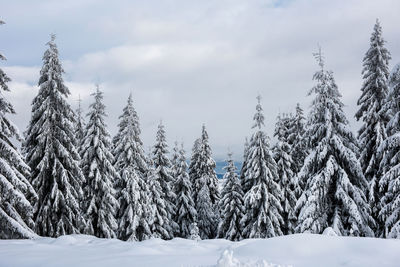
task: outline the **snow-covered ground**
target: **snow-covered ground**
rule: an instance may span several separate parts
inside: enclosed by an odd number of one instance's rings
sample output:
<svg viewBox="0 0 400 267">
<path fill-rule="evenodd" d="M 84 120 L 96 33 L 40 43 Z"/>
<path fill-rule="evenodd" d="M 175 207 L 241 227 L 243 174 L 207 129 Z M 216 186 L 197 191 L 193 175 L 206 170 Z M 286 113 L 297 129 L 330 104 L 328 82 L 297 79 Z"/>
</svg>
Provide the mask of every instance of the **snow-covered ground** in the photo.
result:
<svg viewBox="0 0 400 267">
<path fill-rule="evenodd" d="M 0 240 L 0 267 L 11 267 L 34 266 L 49 267 L 110 266 L 122 267 L 131 266 L 163 266 L 219 266 L 223 267 L 234 266 L 325 266 L 400 266 L 400 240 L 390 240 L 367 238 L 339 237 L 323 235 L 298 234 L 294 235 L 267 239 L 251 239 L 238 242 L 232 242 L 220 239 L 212 240 L 195 241 L 176 238 L 170 241 L 155 239 L 142 242 L 125 242 L 117 240 L 99 239 L 91 236 L 79 235 L 63 236 L 57 239 L 47 238 L 40 238 L 33 240 Z"/>
</svg>

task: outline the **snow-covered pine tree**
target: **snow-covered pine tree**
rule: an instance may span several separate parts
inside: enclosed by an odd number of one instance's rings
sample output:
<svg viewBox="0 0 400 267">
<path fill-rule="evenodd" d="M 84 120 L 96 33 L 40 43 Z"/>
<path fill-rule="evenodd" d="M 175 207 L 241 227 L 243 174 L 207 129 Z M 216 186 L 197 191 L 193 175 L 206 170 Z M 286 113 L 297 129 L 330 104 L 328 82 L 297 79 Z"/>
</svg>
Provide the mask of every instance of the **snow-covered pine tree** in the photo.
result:
<svg viewBox="0 0 400 267">
<path fill-rule="evenodd" d="M 196 141 L 193 150 L 192 161 L 190 165 L 190 172 L 193 188 L 193 194 L 198 214 L 198 225 L 202 239 L 213 238 L 217 235 L 217 225 L 219 214 L 218 205 L 220 197 L 218 186 L 218 179 L 215 172 L 216 164 L 212 157 L 212 154 L 208 139 L 208 134 L 204 125 L 203 124 L 201 137 Z"/>
<path fill-rule="evenodd" d="M 303 113 L 303 109 L 299 106 L 301 105 L 297 103 L 295 113 L 291 118 L 288 123 L 289 123 L 289 127 L 288 131 L 289 133 L 288 138 L 288 142 L 291 146 L 291 150 L 290 154 L 291 154 L 293 160 L 292 169 L 295 175 L 299 172 L 303 165 L 305 159 L 307 155 L 307 139 L 304 135 L 305 131 L 305 119 Z"/>
<path fill-rule="evenodd" d="M 197 171 L 197 167 L 199 155 L 199 148 L 201 140 L 200 138 L 197 138 L 194 143 L 192 148 L 192 152 L 190 161 L 189 166 L 189 177 L 191 181 L 192 187 L 192 199 L 195 201 L 197 198 L 197 194 L 199 190 L 200 189 L 195 188 L 195 182 L 199 177 Z"/>
<path fill-rule="evenodd" d="M 362 72 L 364 81 L 361 89 L 362 94 L 357 103 L 360 107 L 355 116 L 358 120 L 362 120 L 363 124 L 358 132 L 358 138 L 359 146 L 361 150 L 360 159 L 362 169 L 366 178 L 369 183 L 368 201 L 372 208 L 372 215 L 377 223 L 376 235 L 380 236 L 381 232 L 384 227 L 384 223 L 379 218 L 379 214 L 381 207 L 380 200 L 385 192 L 380 192 L 379 185 L 381 173 L 379 173 L 379 165 L 381 160 L 377 152 L 379 147 L 387 137 L 385 129 L 387 123 L 389 119 L 386 112 L 383 109 L 386 99 L 388 91 L 388 84 L 387 82 L 389 74 L 388 65 L 391 58 L 389 51 L 384 46 L 385 42 L 382 36 L 382 29 L 377 19 L 370 41 L 370 46 L 363 60 L 363 68 Z"/>
<path fill-rule="evenodd" d="M 249 150 L 249 144 L 248 139 L 246 136 L 245 140 L 243 156 L 243 161 L 242 166 L 240 172 L 240 180 L 242 189 L 244 194 L 245 194 L 249 191 L 250 187 L 245 183 L 248 182 L 245 178 L 245 176 L 247 168 L 247 161 Z"/>
<path fill-rule="evenodd" d="M 75 131 L 75 135 L 77 142 L 77 146 L 79 147 L 82 143 L 84 135 L 85 124 L 84 119 L 82 115 L 82 110 L 81 103 L 82 101 L 79 95 L 78 103 L 78 107 L 76 111 Z"/>
<path fill-rule="evenodd" d="M 33 99 L 31 120 L 25 133 L 26 138 L 23 146 L 27 161 L 31 169 L 30 180 L 38 195 L 34 216 L 36 224 L 36 233 L 43 236 L 57 237 L 61 235 L 78 233 L 84 223 L 79 203 L 82 199 L 82 184 L 85 180 L 79 165 L 80 158 L 76 147 L 77 141 L 75 135 L 75 114 L 66 100 L 70 93 L 63 80 L 62 75 L 64 71 L 58 56 L 58 51 L 55 41 L 55 35 L 51 35 L 51 40 L 46 44 L 50 47 L 45 51 L 43 58 L 43 66 L 40 72 L 38 95 Z"/>
<path fill-rule="evenodd" d="M 165 201 L 166 209 L 168 220 L 165 221 L 164 228 L 169 232 L 168 236 L 173 239 L 174 233 L 178 232 L 179 227 L 174 219 L 176 212 L 176 195 L 173 190 L 173 185 L 174 179 L 171 174 L 171 163 L 167 155 L 168 153 L 168 146 L 166 142 L 166 138 L 165 134 L 164 125 L 160 122 L 157 133 L 156 138 L 156 143 L 153 149 L 153 159 L 155 171 L 155 175 L 162 189 L 162 197 Z"/>
<path fill-rule="evenodd" d="M 297 218 L 294 214 L 294 210 L 296 203 L 299 190 L 297 183 L 297 179 L 292 169 L 292 165 L 294 164 L 292 157 L 290 153 L 293 151 L 288 141 L 289 135 L 288 123 L 292 118 L 284 114 L 283 116 L 279 115 L 276 124 L 274 136 L 277 136 L 278 141 L 273 150 L 274 159 L 277 164 L 278 178 L 278 182 L 282 191 L 283 197 L 281 200 L 283 222 L 282 227 L 283 234 L 290 234 L 294 233 Z"/>
<path fill-rule="evenodd" d="M 262 238 L 278 236 L 283 234 L 282 229 L 283 223 L 281 201 L 283 195 L 278 183 L 278 178 L 277 167 L 269 147 L 269 140 L 267 135 L 261 130 L 264 123 L 264 116 L 262 112 L 262 108 L 260 102 L 262 97 L 258 96 L 258 103 L 256 107 L 257 111 L 254 116 L 255 123 L 253 128 L 257 128 L 250 141 L 246 168 L 247 168 L 245 176 L 246 182 L 250 189 L 245 194 L 244 200 L 246 212 L 242 220 L 243 234 L 243 238 Z"/>
<path fill-rule="evenodd" d="M 176 141 L 175 140 L 174 145 L 171 157 L 171 165 L 170 172 L 173 179 L 173 183 L 177 182 L 176 181 L 178 170 L 180 167 L 180 150 L 178 146 L 178 142 Z"/>
<path fill-rule="evenodd" d="M 118 179 L 118 174 L 113 166 L 114 158 L 110 150 L 111 146 L 110 135 L 103 120 L 106 115 L 105 106 L 102 102 L 103 98 L 103 94 L 97 85 L 96 90 L 92 95 L 95 101 L 90 105 L 88 114 L 89 120 L 86 127 L 83 142 L 80 153 L 82 159 L 81 164 L 86 180 L 84 187 L 85 199 L 83 203 L 83 207 L 87 223 L 84 233 L 94 235 L 101 238 L 117 238 L 117 223 L 115 217 L 117 209 L 119 205 L 115 197 L 115 193 L 114 184 L 116 179 Z"/>
<path fill-rule="evenodd" d="M 380 165 L 382 176 L 379 185 L 380 191 L 386 193 L 381 200 L 382 209 L 380 210 L 379 217 L 380 221 L 385 223 L 385 227 L 381 229 L 381 236 L 392 238 L 400 238 L 400 164 L 400 90 L 400 63 L 394 67 L 394 68 L 389 78 L 389 91 L 387 105 L 386 109 L 391 118 L 387 126 L 386 131 L 389 137 L 384 141 L 379 149 L 379 152 L 384 155 Z"/>
<path fill-rule="evenodd" d="M 298 200 L 295 208 L 298 215 L 298 221 L 296 232 L 308 232 L 320 234 L 328 227 L 332 227 L 338 235 L 375 236 L 370 226 L 374 222 L 369 213 L 370 209 L 363 190 L 367 186 L 367 182 L 363 174 L 362 169 L 358 160 L 356 140 L 349 128 L 347 120 L 343 111 L 343 104 L 340 99 L 341 96 L 333 77 L 333 72 L 324 70 L 324 60 L 320 49 L 319 52 L 314 54 L 320 67 L 313 77 L 317 84 L 310 90 L 309 95 L 315 94 L 309 115 L 306 130 L 306 134 L 310 141 L 310 155 L 306 158 L 305 163 L 299 174 L 299 178 L 304 181 L 305 189 Z"/>
<path fill-rule="evenodd" d="M 244 195 L 241 186 L 239 178 L 237 173 L 237 169 L 232 158 L 232 153 L 228 153 L 227 166 L 223 167 L 226 172 L 224 178 L 225 182 L 221 194 L 220 207 L 221 213 L 221 217 L 218 228 L 218 237 L 219 237 L 234 241 L 238 241 L 242 239 L 242 233 L 241 220 L 244 215 L 244 204 L 243 197 Z"/>
<path fill-rule="evenodd" d="M 150 204 L 150 200 L 148 194 L 149 189 L 145 180 L 146 173 L 148 168 L 142 142 L 140 138 L 140 128 L 138 116 L 133 106 L 132 95 L 130 94 L 128 98 L 127 104 L 124 108 L 123 113 L 120 117 L 119 129 L 117 135 L 113 138 L 114 148 L 113 153 L 115 160 L 114 168 L 119 172 L 119 178 L 115 184 L 117 192 L 116 193 L 119 204 L 119 208 L 116 216 L 119 227 L 118 236 L 120 239 L 129 241 L 144 240 L 151 237 L 151 224 L 150 219 L 151 215 Z"/>
<path fill-rule="evenodd" d="M 152 237 L 166 239 L 170 239 L 174 237 L 171 235 L 172 231 L 170 227 L 170 221 L 166 203 L 164 196 L 164 193 L 160 184 L 159 177 L 156 172 L 152 158 L 151 152 L 148 158 L 149 167 L 147 173 L 147 177 L 146 179 L 149 187 L 150 207 L 152 212 L 150 217 Z"/>
<path fill-rule="evenodd" d="M 36 236 L 32 230 L 34 228 L 33 213 L 33 209 L 31 201 L 36 201 L 37 195 L 28 180 L 29 174 L 29 168 L 25 162 L 23 157 L 12 142 L 13 138 L 21 142 L 21 137 L 16 126 L 11 121 L 8 117 L 9 114 L 15 114 L 15 111 L 11 103 L 3 96 L 3 92 L 11 91 L 6 83 L 12 81 L 1 68 L 0 71 L 0 239 L 31 238 Z M 0 52 L 0 60 L 6 60 L 6 59 Z M 5 24 L 0 19 L 0 25 Z"/>
<path fill-rule="evenodd" d="M 175 191 L 177 196 L 176 201 L 176 211 L 175 220 L 179 227 L 178 233 L 180 237 L 185 238 L 190 238 L 191 234 L 191 225 L 197 221 L 197 212 L 195 208 L 195 204 L 192 198 L 192 186 L 191 181 L 187 172 L 187 165 L 186 161 L 185 152 L 182 144 L 181 148 L 179 151 L 179 157 L 177 160 L 177 164 L 178 168 L 176 172 L 176 179 L 174 185 L 174 193 Z"/>
</svg>

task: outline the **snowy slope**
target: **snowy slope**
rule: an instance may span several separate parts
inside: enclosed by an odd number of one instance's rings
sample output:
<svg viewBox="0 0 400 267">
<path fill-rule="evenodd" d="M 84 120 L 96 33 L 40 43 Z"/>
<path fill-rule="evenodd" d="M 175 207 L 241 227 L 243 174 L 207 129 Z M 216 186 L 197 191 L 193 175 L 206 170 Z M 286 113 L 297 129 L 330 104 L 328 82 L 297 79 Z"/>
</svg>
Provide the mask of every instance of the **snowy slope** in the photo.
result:
<svg viewBox="0 0 400 267">
<path fill-rule="evenodd" d="M 123 267 L 128 266 L 219 266 L 223 267 L 234 266 L 307 266 L 399 266 L 400 260 L 400 240 L 390 240 L 367 238 L 341 237 L 305 234 L 293 235 L 267 239 L 251 239 L 238 242 L 232 242 L 220 239 L 214 240 L 194 241 L 176 238 L 170 241 L 155 239 L 142 242 L 125 242 L 117 240 L 99 239 L 91 236 L 79 235 L 63 236 L 57 239 L 47 238 L 41 238 L 34 240 L 0 240 L 0 267 L 11 267 L 34 266 L 50 267 L 63 266 L 63 267 L 94 266 L 98 267 L 107 266 Z"/>
</svg>

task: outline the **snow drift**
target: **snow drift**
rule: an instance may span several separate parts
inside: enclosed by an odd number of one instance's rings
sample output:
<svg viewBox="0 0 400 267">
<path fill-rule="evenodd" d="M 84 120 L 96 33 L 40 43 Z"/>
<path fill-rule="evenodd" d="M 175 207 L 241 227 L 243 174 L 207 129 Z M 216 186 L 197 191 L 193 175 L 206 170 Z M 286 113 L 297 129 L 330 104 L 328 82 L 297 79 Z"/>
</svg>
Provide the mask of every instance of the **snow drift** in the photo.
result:
<svg viewBox="0 0 400 267">
<path fill-rule="evenodd" d="M 70 235 L 57 238 L 39 238 L 31 240 L 0 240 L 0 267 L 11 267 L 34 266 L 48 267 L 111 266 L 164 266 L 216 266 L 221 267 L 242 266 L 326 266 L 398 266 L 400 261 L 400 240 L 388 239 L 345 237 L 305 234 L 297 234 L 267 239 L 249 239 L 238 242 L 233 242 L 221 239 L 197 241 L 176 238 L 169 241 L 158 239 L 153 239 L 141 242 L 125 242 L 115 239 L 100 239 L 92 236 L 82 235 Z"/>
</svg>

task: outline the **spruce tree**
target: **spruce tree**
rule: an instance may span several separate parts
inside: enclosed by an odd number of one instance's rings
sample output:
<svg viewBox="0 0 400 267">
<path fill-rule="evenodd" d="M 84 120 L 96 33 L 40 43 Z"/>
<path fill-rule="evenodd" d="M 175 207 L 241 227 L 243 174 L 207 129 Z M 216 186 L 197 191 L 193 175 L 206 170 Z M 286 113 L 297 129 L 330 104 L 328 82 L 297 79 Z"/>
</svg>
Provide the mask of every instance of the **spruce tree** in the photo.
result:
<svg viewBox="0 0 400 267">
<path fill-rule="evenodd" d="M 153 159 L 155 171 L 155 175 L 160 185 L 162 190 L 162 194 L 161 196 L 164 200 L 166 206 L 166 210 L 168 219 L 165 222 L 164 228 L 169 232 L 168 237 L 173 238 L 174 234 L 179 228 L 174 219 L 176 212 L 176 208 L 175 204 L 176 200 L 176 195 L 173 190 L 173 182 L 174 180 L 171 174 L 171 163 L 167 155 L 168 153 L 168 146 L 166 142 L 166 138 L 165 134 L 164 125 L 160 122 L 157 133 L 156 139 L 156 143 L 153 149 Z"/>
<path fill-rule="evenodd" d="M 254 116 L 255 123 L 253 128 L 257 128 L 250 141 L 246 167 L 245 182 L 250 189 L 245 193 L 244 202 L 246 212 L 242 220 L 243 234 L 243 238 L 262 238 L 278 236 L 283 234 L 282 229 L 283 223 L 281 201 L 283 196 L 279 184 L 277 183 L 278 179 L 277 167 L 269 147 L 269 141 L 268 137 L 261 128 L 264 124 L 264 116 L 262 112 L 262 108 L 260 103 L 261 97 L 257 96 L 258 103 L 256 107 L 257 112 Z"/>
<path fill-rule="evenodd" d="M 278 137 L 278 141 L 274 148 L 274 160 L 276 161 L 280 187 L 282 191 L 283 197 L 281 200 L 281 205 L 283 209 L 282 214 L 284 223 L 282 226 L 282 230 L 284 234 L 292 234 L 296 225 L 296 217 L 294 214 L 294 210 L 296 203 L 299 190 L 297 183 L 297 179 L 292 169 L 294 162 L 290 153 L 292 150 L 288 140 L 289 136 L 288 122 L 292 119 L 286 115 L 282 116 L 278 116 L 274 136 Z"/>
<path fill-rule="evenodd" d="M 208 139 L 208 134 L 204 125 L 203 124 L 201 137 L 196 141 L 193 150 L 192 161 L 190 165 L 190 173 L 193 186 L 193 199 L 195 200 L 196 208 L 198 215 L 198 225 L 202 239 L 213 238 L 217 235 L 217 223 L 219 215 L 218 204 L 220 197 L 218 189 L 218 180 L 215 171 L 216 164 L 212 157 L 212 154 Z"/>
<path fill-rule="evenodd" d="M 365 176 L 369 184 L 368 200 L 372 208 L 372 215 L 377 223 L 377 230 L 376 234 L 380 236 L 384 223 L 378 217 L 381 207 L 380 200 L 385 192 L 380 191 L 379 186 L 381 173 L 379 171 L 379 166 L 381 159 L 377 151 L 387 136 L 385 129 L 388 119 L 387 114 L 383 109 L 386 99 L 388 91 L 388 86 L 387 81 L 389 74 L 388 65 L 391 58 L 389 51 L 384 46 L 385 42 L 382 36 L 382 29 L 377 19 L 370 41 L 370 46 L 363 60 L 363 68 L 362 72 L 364 81 L 361 89 L 362 94 L 357 103 L 360 107 L 355 116 L 357 120 L 361 120 L 363 123 L 358 133 L 358 140 L 361 151 L 360 158 L 361 166 Z"/>
<path fill-rule="evenodd" d="M 77 142 L 77 146 L 79 147 L 82 143 L 84 135 L 85 124 L 84 119 L 82 116 L 81 98 L 79 96 L 78 103 L 78 107 L 76 111 L 75 131 L 75 135 Z"/>
<path fill-rule="evenodd" d="M 36 201 L 37 195 L 28 180 L 30 170 L 21 154 L 13 143 L 13 139 L 21 142 L 21 137 L 16 126 L 11 121 L 8 116 L 16 113 L 11 103 L 3 96 L 3 92 L 11 91 L 6 83 L 12 81 L 1 68 L 0 71 L 0 239 L 31 238 L 36 236 L 33 231 L 34 226 L 33 215 L 33 209 L 31 201 Z M 6 60 L 6 59 L 0 52 L 0 60 Z M 0 25 L 5 24 L 0 19 Z"/>
<path fill-rule="evenodd" d="M 380 191 L 385 193 L 381 201 L 382 208 L 379 214 L 379 219 L 384 223 L 384 227 L 380 229 L 380 235 L 384 237 L 395 238 L 400 238 L 400 178 L 399 174 L 400 170 L 400 108 L 400 64 L 397 64 L 393 70 L 389 78 L 389 92 L 386 110 L 391 119 L 388 124 L 386 130 L 388 137 L 382 144 L 378 151 L 384 155 L 380 164 L 380 168 L 382 175 L 379 185 Z"/>
<path fill-rule="evenodd" d="M 311 150 L 299 175 L 305 185 L 305 189 L 296 204 L 296 211 L 298 215 L 298 224 L 296 228 L 297 233 L 308 232 L 320 234 L 328 227 L 332 227 L 335 232 L 339 235 L 372 236 L 375 235 L 369 226 L 373 224 L 373 220 L 369 213 L 370 211 L 363 189 L 368 184 L 363 174 L 357 155 L 357 142 L 349 128 L 347 120 L 343 111 L 343 104 L 340 99 L 341 97 L 331 71 L 325 71 L 324 66 L 324 61 L 320 50 L 315 56 L 321 69 L 312 76 L 316 83 L 308 95 L 315 94 L 308 120 L 306 134 L 309 138 Z"/>
<path fill-rule="evenodd" d="M 188 167 L 186 161 L 185 152 L 182 145 L 179 151 L 179 157 L 177 161 L 178 167 L 176 174 L 176 180 L 174 184 L 174 193 L 175 191 L 177 196 L 176 201 L 176 211 L 175 220 L 179 227 L 179 236 L 183 238 L 190 238 L 191 234 L 191 225 L 197 221 L 197 212 L 195 208 L 195 204 L 192 198 L 192 186 L 187 170 Z"/>
<path fill-rule="evenodd" d="M 85 130 L 85 134 L 81 148 L 80 154 L 82 159 L 81 164 L 86 180 L 84 187 L 85 198 L 83 206 L 87 223 L 85 230 L 85 234 L 90 234 L 102 238 L 117 238 L 117 223 L 115 217 L 117 209 L 119 205 L 115 197 L 114 181 L 119 177 L 113 165 L 114 159 L 111 150 L 111 140 L 104 121 L 105 114 L 105 106 L 102 102 L 103 98 L 103 94 L 97 85 L 96 91 L 92 94 L 94 101 L 89 107 L 89 112 L 87 115 L 89 119 Z"/>
<path fill-rule="evenodd" d="M 175 140 L 174 145 L 171 157 L 171 165 L 170 172 L 173 179 L 173 183 L 177 182 L 176 181 L 178 170 L 180 167 L 180 150 L 178 146 L 178 142 L 176 141 Z"/>
<path fill-rule="evenodd" d="M 243 218 L 245 211 L 244 209 L 243 192 L 237 172 L 237 169 L 232 158 L 232 153 L 228 153 L 227 165 L 223 169 L 227 171 L 224 176 L 225 183 L 221 193 L 220 207 L 221 213 L 221 219 L 219 223 L 218 230 L 218 237 L 224 238 L 233 241 L 238 241 L 242 239 L 242 234 L 241 219 Z"/>
<path fill-rule="evenodd" d="M 243 156 L 243 161 L 242 166 L 240 172 L 240 180 L 243 192 L 244 192 L 244 194 L 248 192 L 250 188 L 249 185 L 247 185 L 248 180 L 245 179 L 245 175 L 247 170 L 247 161 L 249 150 L 249 144 L 248 139 L 246 136 L 245 140 Z"/>
<path fill-rule="evenodd" d="M 129 95 L 127 103 L 123 110 L 123 114 L 120 117 L 119 129 L 117 135 L 113 138 L 114 146 L 113 154 L 115 159 L 114 167 L 119 173 L 119 177 L 115 184 L 117 191 L 116 193 L 119 204 L 119 208 L 116 216 L 119 226 L 118 237 L 123 240 L 134 241 L 147 239 L 151 237 L 151 224 L 150 219 L 151 213 L 150 206 L 150 200 L 148 194 L 149 189 L 145 180 L 145 176 L 148 168 L 140 135 L 140 128 L 138 116 L 133 106 L 132 95 Z"/>
<path fill-rule="evenodd" d="M 151 229 L 152 237 L 166 239 L 170 239 L 174 237 L 170 234 L 173 234 L 171 227 L 169 216 L 167 209 L 167 205 L 165 199 L 164 193 L 160 184 L 160 176 L 156 172 L 153 161 L 150 154 L 148 158 L 149 167 L 146 180 L 148 184 L 149 188 L 150 206 L 152 212 L 150 217 L 151 225 Z"/>
<path fill-rule="evenodd" d="M 26 139 L 23 145 L 28 164 L 31 169 L 30 180 L 38 195 L 34 217 L 36 224 L 36 233 L 43 236 L 57 237 L 61 235 L 78 233 L 84 223 L 79 203 L 82 199 L 82 184 L 85 180 L 79 165 L 80 158 L 76 146 L 77 142 L 74 130 L 75 114 L 66 100 L 70 93 L 63 80 L 62 75 L 64 71 L 58 56 L 58 51 L 55 41 L 55 35 L 51 35 L 51 40 L 46 44 L 50 47 L 45 51 L 43 58 L 43 64 L 40 74 L 38 95 L 33 99 L 31 120 L 25 134 Z"/>
<path fill-rule="evenodd" d="M 293 117 L 292 115 L 288 122 L 288 142 L 291 147 L 290 153 L 293 159 L 293 163 L 291 168 L 295 175 L 299 172 L 303 165 L 306 157 L 308 155 L 307 150 L 307 139 L 305 135 L 304 136 L 305 130 L 305 118 L 303 114 L 303 110 L 298 103 Z"/>
</svg>

